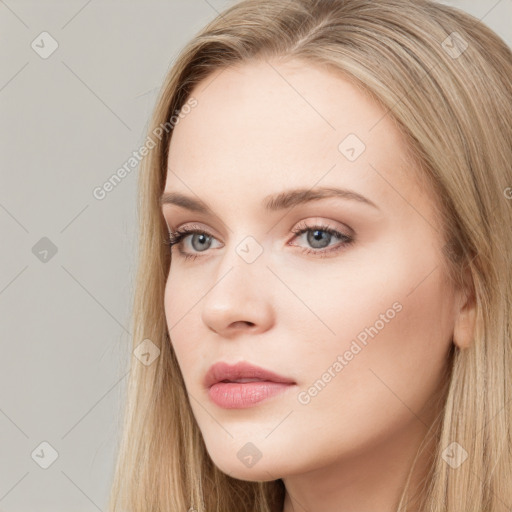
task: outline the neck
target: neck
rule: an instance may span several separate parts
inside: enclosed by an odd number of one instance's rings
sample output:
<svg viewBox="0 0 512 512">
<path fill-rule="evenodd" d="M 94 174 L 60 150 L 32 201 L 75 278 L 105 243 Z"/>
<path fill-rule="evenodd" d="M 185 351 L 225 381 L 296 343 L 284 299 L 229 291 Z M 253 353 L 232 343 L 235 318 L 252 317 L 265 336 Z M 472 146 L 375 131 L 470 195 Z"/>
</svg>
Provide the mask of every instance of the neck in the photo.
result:
<svg viewBox="0 0 512 512">
<path fill-rule="evenodd" d="M 408 479 L 410 478 L 407 510 L 418 510 L 416 504 L 428 477 L 429 470 L 432 464 L 436 438 L 432 436 L 426 424 L 414 418 L 404 431 L 397 432 L 394 436 L 365 449 L 364 453 L 359 452 L 340 458 L 333 464 L 298 475 L 292 475 L 283 479 L 286 489 L 283 512 L 395 512 Z M 426 443 L 418 454 L 421 443 L 425 439 Z M 416 454 L 417 458 L 413 467 Z"/>
</svg>

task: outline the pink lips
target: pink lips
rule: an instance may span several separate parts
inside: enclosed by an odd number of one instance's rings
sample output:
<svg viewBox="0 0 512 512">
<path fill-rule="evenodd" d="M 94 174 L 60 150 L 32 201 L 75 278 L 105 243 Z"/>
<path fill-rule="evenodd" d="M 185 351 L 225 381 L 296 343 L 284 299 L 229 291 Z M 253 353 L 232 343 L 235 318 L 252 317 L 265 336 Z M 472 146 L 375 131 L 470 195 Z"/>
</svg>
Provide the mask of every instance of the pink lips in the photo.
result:
<svg viewBox="0 0 512 512">
<path fill-rule="evenodd" d="M 296 383 L 292 380 L 256 366 L 243 362 L 231 365 L 221 362 L 213 365 L 206 374 L 204 384 L 208 391 L 210 399 L 219 406 L 227 409 L 238 408 L 247 408 L 288 389 Z"/>
</svg>

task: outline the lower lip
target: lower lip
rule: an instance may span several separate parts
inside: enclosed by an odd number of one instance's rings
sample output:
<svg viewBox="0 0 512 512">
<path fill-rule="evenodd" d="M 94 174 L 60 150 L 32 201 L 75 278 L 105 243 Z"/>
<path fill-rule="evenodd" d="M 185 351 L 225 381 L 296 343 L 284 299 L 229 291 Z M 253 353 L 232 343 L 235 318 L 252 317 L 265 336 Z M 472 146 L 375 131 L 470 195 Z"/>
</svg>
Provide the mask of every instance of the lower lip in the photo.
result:
<svg viewBox="0 0 512 512">
<path fill-rule="evenodd" d="M 269 381 L 255 381 L 257 382 L 235 383 L 219 382 L 211 386 L 208 391 L 209 396 L 212 401 L 220 407 L 228 409 L 248 408 L 273 396 L 285 391 L 293 385 L 289 383 L 280 383 Z"/>
</svg>

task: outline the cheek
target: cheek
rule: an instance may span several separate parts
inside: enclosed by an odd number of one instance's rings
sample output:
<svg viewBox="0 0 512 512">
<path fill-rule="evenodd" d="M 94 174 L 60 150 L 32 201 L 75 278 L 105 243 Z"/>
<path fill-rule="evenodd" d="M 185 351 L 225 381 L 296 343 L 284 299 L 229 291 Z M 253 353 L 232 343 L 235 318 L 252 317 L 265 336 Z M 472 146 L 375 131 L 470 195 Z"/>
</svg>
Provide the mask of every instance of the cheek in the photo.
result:
<svg viewBox="0 0 512 512">
<path fill-rule="evenodd" d="M 204 351 L 201 351 L 198 342 L 205 337 L 199 333 L 198 313 L 200 306 L 200 300 L 205 290 L 196 290 L 192 282 L 188 282 L 184 275 L 180 275 L 176 272 L 170 272 L 165 287 L 164 303 L 165 315 L 172 346 L 181 369 L 185 383 L 189 386 L 190 374 L 194 364 L 201 360 L 204 356 Z"/>
<path fill-rule="evenodd" d="M 441 383 L 453 332 L 453 298 L 437 264 L 437 252 L 414 254 L 410 252 L 406 258 L 382 250 L 375 264 L 362 258 L 352 262 L 361 270 L 350 272 L 346 267 L 344 280 L 341 272 L 330 280 L 323 279 L 318 274 L 315 287 L 303 287 L 304 302 L 315 305 L 315 313 L 336 334 L 329 334 L 319 321 L 302 322 L 303 351 L 299 357 L 303 380 L 301 386 L 303 404 L 297 424 L 302 422 L 310 428 L 319 428 L 322 423 L 333 433 L 343 431 L 354 447 L 359 442 L 369 442 L 372 437 L 376 440 L 405 425 L 417 416 L 427 423 L 431 419 L 423 416 L 425 406 Z M 321 337 L 314 337 L 314 331 L 323 333 Z"/>
</svg>

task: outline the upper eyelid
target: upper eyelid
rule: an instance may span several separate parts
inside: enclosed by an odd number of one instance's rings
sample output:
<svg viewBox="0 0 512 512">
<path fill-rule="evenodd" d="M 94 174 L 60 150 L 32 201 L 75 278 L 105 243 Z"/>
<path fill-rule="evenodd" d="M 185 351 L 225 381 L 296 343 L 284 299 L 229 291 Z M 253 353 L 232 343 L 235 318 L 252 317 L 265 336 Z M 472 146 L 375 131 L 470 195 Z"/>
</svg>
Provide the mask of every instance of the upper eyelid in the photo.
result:
<svg viewBox="0 0 512 512">
<path fill-rule="evenodd" d="M 345 224 L 342 224 L 347 230 L 328 224 L 334 221 L 316 220 L 318 218 L 312 218 L 315 220 L 306 219 L 302 219 L 295 224 L 293 229 L 291 230 L 293 235 L 292 240 L 302 235 L 300 231 L 304 232 L 308 230 L 317 229 L 322 226 L 324 230 L 330 229 L 329 230 L 338 232 L 343 237 L 354 239 L 355 233 L 352 228 Z M 197 224 L 190 225 L 186 224 L 178 228 L 169 230 L 169 234 L 174 233 L 181 234 L 181 238 L 182 240 L 196 232 L 205 233 L 219 241 L 217 236 L 208 228 L 205 228 Z M 338 221 L 337 224 L 341 224 Z"/>
<path fill-rule="evenodd" d="M 216 229 L 208 227 L 202 227 L 207 225 L 201 220 L 185 222 L 176 221 L 174 216 L 168 219 L 164 214 L 164 222 L 168 229 L 175 231 L 179 229 L 183 229 L 185 227 L 188 229 L 192 228 L 203 229 L 207 231 L 217 231 Z M 343 222 L 329 218 L 329 215 L 315 214 L 313 213 L 299 219 L 294 223 L 294 227 L 296 224 L 308 222 L 312 224 L 327 224 L 332 223 L 336 225 L 344 226 L 350 229 L 348 225 Z M 232 233 L 234 231 L 222 222 L 221 224 L 222 228 Z M 279 222 L 273 225 L 272 229 L 283 222 L 284 217 L 283 216 Z M 171 224 L 179 225 L 180 226 L 172 229 Z"/>
<path fill-rule="evenodd" d="M 302 227 L 311 229 L 320 225 L 339 231 L 343 231 L 343 228 L 335 227 L 338 225 L 344 226 L 348 231 L 352 232 L 353 230 L 348 225 L 338 221 L 328 220 L 318 220 L 322 217 L 309 217 L 304 219 L 301 219 L 294 224 L 293 230 L 295 230 L 297 225 Z M 184 223 L 179 227 L 173 228 L 166 222 L 169 232 L 185 231 L 202 231 L 214 235 L 215 230 L 208 227 L 204 227 L 198 223 Z M 334 223 L 335 225 L 330 225 L 330 223 Z"/>
</svg>

